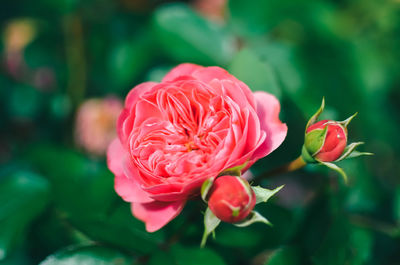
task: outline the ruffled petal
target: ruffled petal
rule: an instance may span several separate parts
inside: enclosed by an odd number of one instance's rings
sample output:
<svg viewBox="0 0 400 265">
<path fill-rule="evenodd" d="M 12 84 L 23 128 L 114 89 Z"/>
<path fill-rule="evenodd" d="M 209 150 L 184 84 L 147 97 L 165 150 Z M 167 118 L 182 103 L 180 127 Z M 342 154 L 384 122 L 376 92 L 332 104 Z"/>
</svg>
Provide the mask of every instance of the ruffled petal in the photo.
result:
<svg viewBox="0 0 400 265">
<path fill-rule="evenodd" d="M 158 230 L 164 226 L 177 216 L 182 210 L 186 201 L 165 202 L 156 201 L 148 203 L 131 203 L 131 209 L 134 216 L 145 223 L 147 232 L 154 232 Z"/>
<path fill-rule="evenodd" d="M 278 99 L 274 96 L 265 92 L 258 91 L 254 93 L 257 105 L 256 111 L 258 116 L 260 120 L 261 130 L 264 130 L 267 134 L 265 142 L 257 149 L 253 155 L 252 159 L 258 159 L 267 155 L 279 147 L 284 140 L 286 136 L 287 132 L 287 128 L 286 124 L 282 123 L 279 118 L 280 106 Z"/>
<path fill-rule="evenodd" d="M 107 160 L 108 166 L 115 176 L 115 180 L 114 185 L 116 191 L 125 201 L 132 202 L 150 202 L 155 200 L 150 198 L 148 194 L 140 188 L 138 183 L 134 178 L 130 178 L 129 176 L 136 173 L 130 171 L 128 175 L 125 168 L 124 162 L 128 154 L 123 147 L 120 142 L 118 138 L 115 138 L 108 148 L 107 156 Z"/>
<path fill-rule="evenodd" d="M 203 69 L 204 67 L 197 65 L 189 63 L 184 63 L 175 67 L 163 78 L 162 82 L 165 82 L 172 81 L 179 77 L 184 76 L 188 76 L 192 75 L 193 72 L 200 69 Z"/>
<path fill-rule="evenodd" d="M 132 107 L 141 95 L 148 91 L 156 85 L 159 83 L 153 82 L 144 82 L 132 88 L 126 97 L 125 103 L 125 107 L 129 109 Z"/>
</svg>

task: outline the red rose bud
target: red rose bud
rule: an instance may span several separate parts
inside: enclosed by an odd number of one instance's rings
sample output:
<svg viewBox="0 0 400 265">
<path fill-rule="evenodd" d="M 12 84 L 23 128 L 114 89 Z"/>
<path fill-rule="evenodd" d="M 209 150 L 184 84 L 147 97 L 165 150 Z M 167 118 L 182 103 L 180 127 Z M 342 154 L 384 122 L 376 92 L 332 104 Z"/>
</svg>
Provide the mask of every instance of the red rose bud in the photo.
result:
<svg viewBox="0 0 400 265">
<path fill-rule="evenodd" d="M 305 147 L 309 154 L 315 159 L 319 161 L 328 162 L 335 161 L 341 156 L 345 149 L 347 144 L 347 129 L 341 123 L 334 121 L 327 120 L 323 120 L 309 126 L 306 131 L 305 142 Z"/>
<path fill-rule="evenodd" d="M 324 120 L 317 122 L 318 118 L 324 109 L 325 103 L 323 99 L 320 107 L 314 115 L 309 120 L 306 126 L 305 141 L 302 149 L 302 153 L 299 159 L 305 163 L 317 163 L 326 166 L 331 169 L 334 170 L 343 176 L 345 182 L 347 182 L 347 176 L 345 171 L 332 162 L 338 162 L 348 158 L 352 158 L 365 155 L 372 155 L 372 153 L 355 151 L 355 149 L 364 142 L 357 142 L 347 145 L 347 126 L 357 114 L 357 113 L 342 121 L 338 121 Z"/>
<path fill-rule="evenodd" d="M 236 223 L 246 218 L 253 209 L 256 203 L 256 197 L 254 192 L 247 181 L 241 177 L 225 175 L 217 178 L 214 182 L 208 194 L 209 196 L 208 205 L 210 209 L 220 220 L 231 223 Z"/>
</svg>

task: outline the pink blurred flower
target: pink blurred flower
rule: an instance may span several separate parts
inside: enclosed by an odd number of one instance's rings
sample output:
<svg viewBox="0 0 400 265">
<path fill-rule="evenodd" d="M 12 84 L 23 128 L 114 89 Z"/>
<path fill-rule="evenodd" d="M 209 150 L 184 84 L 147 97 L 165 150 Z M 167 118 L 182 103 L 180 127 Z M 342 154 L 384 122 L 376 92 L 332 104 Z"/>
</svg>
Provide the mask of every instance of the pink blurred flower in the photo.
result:
<svg viewBox="0 0 400 265">
<path fill-rule="evenodd" d="M 116 121 L 123 108 L 122 102 L 118 99 L 114 97 L 109 97 L 102 99 L 90 99 L 84 102 L 79 108 L 77 112 L 75 134 L 76 142 L 88 152 L 95 155 L 100 156 L 105 155 L 108 146 L 116 136 Z"/>
<path fill-rule="evenodd" d="M 259 159 L 267 155 L 278 147 L 283 142 L 288 128 L 279 120 L 280 104 L 274 96 L 264 92 L 252 92 L 246 85 L 219 67 L 204 67 L 192 64 L 181 64 L 169 72 L 160 83 L 150 82 L 142 83 L 131 90 L 126 98 L 125 107 L 120 116 L 117 125 L 118 137 L 111 144 L 108 150 L 108 166 L 115 175 L 115 190 L 125 200 L 131 203 L 133 215 L 146 223 L 146 229 L 150 232 L 158 230 L 179 214 L 189 198 L 199 195 L 201 185 L 206 179 L 213 178 L 226 169 L 247 163 L 243 172 Z"/>
<path fill-rule="evenodd" d="M 212 20 L 219 21 L 224 21 L 227 2 L 227 0 L 196 0 L 193 5 L 196 10 L 204 16 Z"/>
</svg>

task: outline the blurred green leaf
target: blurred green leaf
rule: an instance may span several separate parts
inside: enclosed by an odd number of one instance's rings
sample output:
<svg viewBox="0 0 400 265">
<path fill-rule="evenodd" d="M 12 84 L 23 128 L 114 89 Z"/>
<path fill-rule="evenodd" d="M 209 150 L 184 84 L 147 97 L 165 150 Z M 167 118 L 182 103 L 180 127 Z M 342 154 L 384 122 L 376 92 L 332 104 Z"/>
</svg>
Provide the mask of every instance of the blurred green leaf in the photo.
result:
<svg viewBox="0 0 400 265">
<path fill-rule="evenodd" d="M 243 49 L 238 53 L 236 54 L 228 68 L 229 72 L 240 80 L 247 84 L 253 91 L 263 91 L 268 92 L 274 95 L 279 98 L 281 95 L 280 87 L 277 81 L 275 73 L 271 67 L 267 62 L 263 61 L 256 55 L 251 51 L 247 49 Z"/>
<path fill-rule="evenodd" d="M 27 227 L 33 219 L 37 217 L 45 207 L 49 199 L 49 189 L 50 187 L 47 181 L 41 177 L 31 172 L 20 171 L 11 175 L 0 182 L 0 260 L 4 259 L 10 251 L 21 239 L 23 237 Z"/>
<path fill-rule="evenodd" d="M 231 22 L 233 25 L 234 30 L 243 35 L 253 35 L 261 33 L 266 31 L 268 27 L 266 21 L 270 16 L 271 10 L 269 6 L 270 1 L 257 0 L 249 1 L 238 0 L 229 1 L 229 10 L 231 14 Z"/>
<path fill-rule="evenodd" d="M 256 206 L 256 211 L 266 218 L 272 223 L 272 227 L 266 225 L 261 223 L 259 224 L 256 223 L 248 227 L 236 227 L 230 224 L 222 223 L 218 229 L 215 240 L 218 244 L 229 247 L 245 248 L 249 249 L 266 248 L 266 247 L 273 248 L 277 247 L 293 233 L 296 223 L 291 212 L 284 208 L 273 204 L 272 202 L 267 204 L 260 204 Z"/>
<path fill-rule="evenodd" d="M 104 247 L 100 246 L 87 246 L 85 247 L 72 247 L 65 250 L 59 252 L 46 258 L 40 265 L 132 265 L 132 259 L 119 251 Z"/>
<path fill-rule="evenodd" d="M 300 254 L 298 249 L 291 247 L 284 247 L 275 251 L 274 251 L 268 259 L 267 263 L 264 264 L 266 265 L 296 265 L 301 264 Z"/>
<path fill-rule="evenodd" d="M 359 265 L 364 264 L 369 258 L 372 250 L 373 242 L 373 238 L 371 232 L 367 230 L 353 226 L 345 219 L 339 217 L 335 219 L 334 223 L 330 227 L 318 249 L 313 257 L 314 264 L 328 265 L 331 264 L 344 264 Z"/>
<path fill-rule="evenodd" d="M 372 254 L 374 241 L 373 234 L 369 231 L 365 229 L 361 228 L 353 227 L 353 228 L 350 234 L 350 238 L 349 242 L 347 242 L 350 249 L 350 256 L 348 260 L 348 264 L 355 265 L 359 265 L 366 264 L 370 258 Z"/>
<path fill-rule="evenodd" d="M 212 250 L 208 248 L 188 247 L 184 247 L 180 245 L 176 245 L 171 248 L 171 253 L 177 265 L 197 265 L 201 264 L 214 265 L 224 265 L 225 263 L 221 257 L 216 253 Z"/>
<path fill-rule="evenodd" d="M 56 205 L 68 216 L 84 217 L 85 216 L 97 216 L 102 214 L 108 210 L 116 195 L 113 189 L 113 184 L 114 180 L 113 176 L 106 166 L 98 161 L 88 159 L 78 152 L 68 149 L 47 145 L 37 145 L 28 152 L 27 157 L 42 174 L 49 179 L 53 189 L 53 194 Z"/>
<path fill-rule="evenodd" d="M 264 224 L 255 225 L 252 226 L 241 228 L 236 227 L 230 224 L 222 223 L 217 232 L 215 240 L 216 243 L 225 246 L 230 247 L 247 248 L 251 248 L 260 245 L 264 237 L 263 233 L 258 230 L 261 226 L 268 227 Z M 213 240 L 210 240 L 211 243 Z"/>
<path fill-rule="evenodd" d="M 190 62 L 207 65 L 227 65 L 231 58 L 235 49 L 234 45 L 234 41 L 231 35 L 223 28 L 219 25 L 213 23 L 198 15 L 186 5 L 182 4 L 169 4 L 161 7 L 154 12 L 154 29 L 162 47 L 169 56 L 177 61 Z"/>
<path fill-rule="evenodd" d="M 152 255 L 150 260 L 149 265 L 157 265 L 161 264 L 170 265 L 197 265 L 201 264 L 214 265 L 224 265 L 225 263 L 221 257 L 214 251 L 208 248 L 190 247 L 184 247 L 181 245 L 174 245 L 168 252 L 158 251 Z"/>
<path fill-rule="evenodd" d="M 288 43 L 285 43 L 276 41 L 272 41 L 266 38 L 257 38 L 248 43 L 248 47 L 256 55 L 269 63 L 276 73 L 278 81 L 282 86 L 282 90 L 295 100 L 300 101 L 299 97 L 303 91 L 304 82 L 305 84 L 303 69 L 299 63 L 299 56 L 297 47 Z"/>
<path fill-rule="evenodd" d="M 161 265 L 159 264 L 168 265 L 176 265 L 175 261 L 174 261 L 169 252 L 160 251 L 156 251 L 156 252 L 152 254 L 148 264 L 151 265 Z"/>
<path fill-rule="evenodd" d="M 39 92 L 34 87 L 22 85 L 18 85 L 11 88 L 10 87 L 11 91 L 8 103 L 7 101 L 8 107 L 8 111 L 12 117 L 19 118 L 25 118 L 32 119 L 37 117 L 39 113 L 41 106 L 41 96 Z"/>
<path fill-rule="evenodd" d="M 121 201 L 121 205 L 113 205 L 112 211 L 101 217 L 76 218 L 73 222 L 74 225 L 91 238 L 98 241 L 113 245 L 131 252 L 142 254 L 147 254 L 158 248 L 158 246 L 164 242 L 165 235 L 163 230 L 153 233 L 149 233 L 145 231 L 143 223 L 132 216 L 129 205 L 126 203 Z"/>
<path fill-rule="evenodd" d="M 393 214 L 397 222 L 400 224 L 400 188 L 397 188 L 394 199 L 394 203 Z"/>
<path fill-rule="evenodd" d="M 14 249 L 14 251 L 3 260 L 0 261 L 0 264 L 3 265 L 32 265 L 36 264 L 32 262 L 29 256 L 29 255 L 28 251 L 24 248 L 17 248 L 19 249 Z"/>
<path fill-rule="evenodd" d="M 109 58 L 109 65 L 110 77 L 116 88 L 126 88 L 126 86 L 133 86 L 134 82 L 149 64 L 156 54 L 155 49 L 153 45 L 154 41 L 147 36 L 140 36 L 138 39 L 121 41 L 113 46 Z"/>
</svg>

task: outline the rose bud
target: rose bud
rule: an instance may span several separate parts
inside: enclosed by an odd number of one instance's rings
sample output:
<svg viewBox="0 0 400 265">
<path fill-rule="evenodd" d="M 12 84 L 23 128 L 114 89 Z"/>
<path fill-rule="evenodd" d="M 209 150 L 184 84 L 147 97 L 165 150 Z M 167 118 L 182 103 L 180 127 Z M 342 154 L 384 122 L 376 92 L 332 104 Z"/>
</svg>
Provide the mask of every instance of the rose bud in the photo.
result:
<svg viewBox="0 0 400 265">
<path fill-rule="evenodd" d="M 334 161 L 340 157 L 344 150 L 347 144 L 347 129 L 341 124 L 339 122 L 327 120 L 322 120 L 308 127 L 306 131 L 305 142 L 305 147 L 310 155 L 314 158 L 320 161 L 329 162 Z"/>
<path fill-rule="evenodd" d="M 217 178 L 213 184 L 209 192 L 209 196 L 208 205 L 210 209 L 220 220 L 231 223 L 235 223 L 241 221 L 248 216 L 253 209 L 256 203 L 256 197 L 254 192 L 247 181 L 241 177 L 225 175 Z"/>
<path fill-rule="evenodd" d="M 334 163 L 348 158 L 352 158 L 364 155 L 372 155 L 372 153 L 355 151 L 355 149 L 364 142 L 357 142 L 347 145 L 347 127 L 351 121 L 357 114 L 356 113 L 345 120 L 341 121 L 324 120 L 317 122 L 318 118 L 323 111 L 325 106 L 325 102 L 323 98 L 321 106 L 313 116 L 309 120 L 306 126 L 305 136 L 305 140 L 300 158 L 295 161 L 301 161 L 300 166 L 303 166 L 307 163 L 315 163 L 323 165 L 337 172 L 343 176 L 345 182 L 347 182 L 347 176 L 343 169 L 342 169 Z"/>
</svg>

